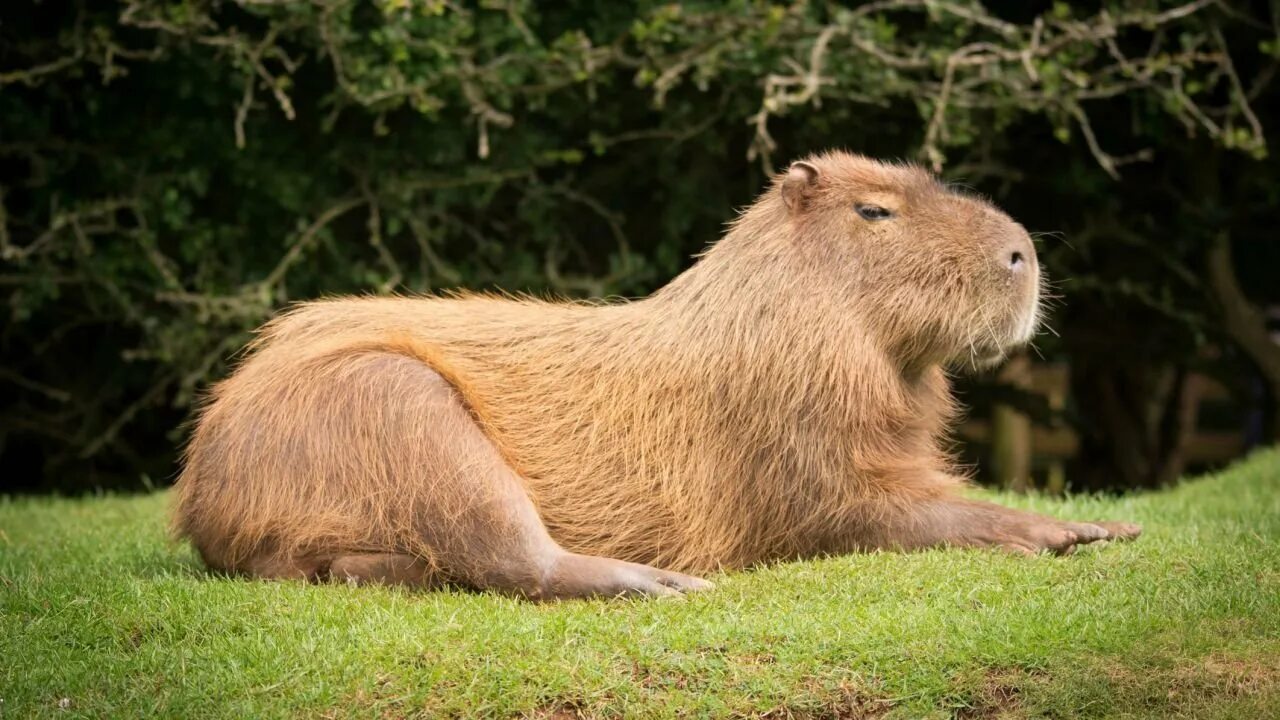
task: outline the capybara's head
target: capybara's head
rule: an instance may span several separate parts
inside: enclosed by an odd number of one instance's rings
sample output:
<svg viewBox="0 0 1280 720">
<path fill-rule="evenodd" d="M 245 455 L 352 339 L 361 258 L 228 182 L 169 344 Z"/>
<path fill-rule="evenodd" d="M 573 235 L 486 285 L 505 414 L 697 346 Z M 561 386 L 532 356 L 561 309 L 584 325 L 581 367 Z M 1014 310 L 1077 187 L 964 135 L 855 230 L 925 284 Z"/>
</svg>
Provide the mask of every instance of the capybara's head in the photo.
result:
<svg viewBox="0 0 1280 720">
<path fill-rule="evenodd" d="M 1009 349 L 1030 341 L 1038 325 L 1041 277 L 1034 247 L 1026 229 L 987 201 L 940 182 L 934 175 L 917 166 L 888 164 L 846 153 L 828 153 L 793 163 L 776 185 L 794 231 L 789 238 L 827 282 L 822 284 L 843 296 L 871 332 L 906 363 L 990 364 L 1002 358 Z"/>
</svg>

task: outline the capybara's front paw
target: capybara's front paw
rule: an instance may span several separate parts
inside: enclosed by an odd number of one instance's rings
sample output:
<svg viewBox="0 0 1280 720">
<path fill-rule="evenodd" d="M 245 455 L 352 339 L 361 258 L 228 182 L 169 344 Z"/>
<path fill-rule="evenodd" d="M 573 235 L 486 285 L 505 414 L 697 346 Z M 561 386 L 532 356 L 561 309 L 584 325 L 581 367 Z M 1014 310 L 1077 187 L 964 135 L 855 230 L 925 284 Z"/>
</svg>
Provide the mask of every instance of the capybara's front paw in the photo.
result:
<svg viewBox="0 0 1280 720">
<path fill-rule="evenodd" d="M 1131 523 L 1106 521 L 1092 522 L 1069 522 L 1046 517 L 1033 516 L 1010 522 L 998 523 L 979 538 L 980 543 L 1013 553 L 1029 555 L 1046 552 L 1061 555 L 1072 554 L 1078 546 L 1105 540 L 1132 540 L 1141 533 L 1141 527 Z"/>
<path fill-rule="evenodd" d="M 676 596 L 713 587 L 712 583 L 697 577 L 604 557 L 565 553 L 555 560 L 548 569 L 545 579 L 534 595 L 534 599 L 545 600 L 591 597 L 649 596 Z"/>
<path fill-rule="evenodd" d="M 1091 523 L 1107 530 L 1109 536 L 1105 539 L 1111 540 L 1126 541 L 1135 539 L 1141 535 L 1143 529 L 1141 525 L 1134 523 L 1115 521 L 1095 521 Z"/>
</svg>

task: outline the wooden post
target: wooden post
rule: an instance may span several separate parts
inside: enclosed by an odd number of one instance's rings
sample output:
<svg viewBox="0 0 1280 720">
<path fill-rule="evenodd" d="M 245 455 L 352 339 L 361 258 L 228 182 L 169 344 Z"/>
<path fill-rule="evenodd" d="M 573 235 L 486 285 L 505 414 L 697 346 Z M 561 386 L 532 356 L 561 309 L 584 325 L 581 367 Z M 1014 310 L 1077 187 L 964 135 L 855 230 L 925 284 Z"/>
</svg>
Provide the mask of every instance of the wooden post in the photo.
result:
<svg viewBox="0 0 1280 720">
<path fill-rule="evenodd" d="M 996 405 L 993 411 L 991 440 L 992 464 L 995 475 L 1001 487 L 1021 492 L 1031 489 L 1032 428 L 1030 420 L 1025 415 L 1006 405 Z M 1025 389 L 1031 386 L 1031 362 L 1025 353 L 1020 353 L 1010 358 L 1000 371 L 999 378 L 1003 384 Z"/>
<path fill-rule="evenodd" d="M 1062 495 L 1066 489 L 1066 457 L 1059 454 L 1049 458 L 1045 481 L 1042 491 L 1054 495 Z M 1065 373 L 1054 377 L 1054 381 L 1043 391 L 1047 395 L 1050 409 L 1059 416 L 1065 407 L 1068 389 Z"/>
</svg>

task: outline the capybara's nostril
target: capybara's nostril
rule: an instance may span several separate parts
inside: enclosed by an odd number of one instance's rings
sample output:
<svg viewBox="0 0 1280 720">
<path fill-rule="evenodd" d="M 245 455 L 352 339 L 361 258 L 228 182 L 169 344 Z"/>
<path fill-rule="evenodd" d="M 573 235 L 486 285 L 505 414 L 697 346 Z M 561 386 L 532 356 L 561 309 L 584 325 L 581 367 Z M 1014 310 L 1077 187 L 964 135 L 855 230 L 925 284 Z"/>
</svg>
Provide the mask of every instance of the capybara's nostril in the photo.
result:
<svg viewBox="0 0 1280 720">
<path fill-rule="evenodd" d="M 1012 270 L 1016 271 L 1020 270 L 1024 267 L 1025 263 L 1023 254 L 1019 251 L 1014 251 L 1010 257 L 1009 265 Z"/>
</svg>

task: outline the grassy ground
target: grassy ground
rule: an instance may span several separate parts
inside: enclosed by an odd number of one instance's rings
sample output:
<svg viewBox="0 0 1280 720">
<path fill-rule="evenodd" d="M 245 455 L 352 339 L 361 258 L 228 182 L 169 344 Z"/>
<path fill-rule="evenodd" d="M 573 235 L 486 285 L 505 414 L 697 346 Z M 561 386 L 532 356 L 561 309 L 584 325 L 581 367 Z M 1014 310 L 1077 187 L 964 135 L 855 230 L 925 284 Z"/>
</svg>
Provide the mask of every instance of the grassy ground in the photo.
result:
<svg viewBox="0 0 1280 720">
<path fill-rule="evenodd" d="M 1272 450 L 1219 475 L 1192 481 L 1168 492 L 1123 498 L 1005 499 L 1064 517 L 1137 519 L 1148 531 L 1136 544 L 1087 548 L 1073 557 L 1016 558 L 978 551 L 879 554 L 790 564 L 719 577 L 712 592 L 688 600 L 584 602 L 537 606 L 486 595 L 244 581 L 208 576 L 186 548 L 168 544 L 163 531 L 167 496 L 0 501 L 0 718 L 159 715 L 177 717 L 536 715 L 560 718 L 585 716 L 1054 717 L 1280 717 L 1280 452 Z"/>
</svg>

